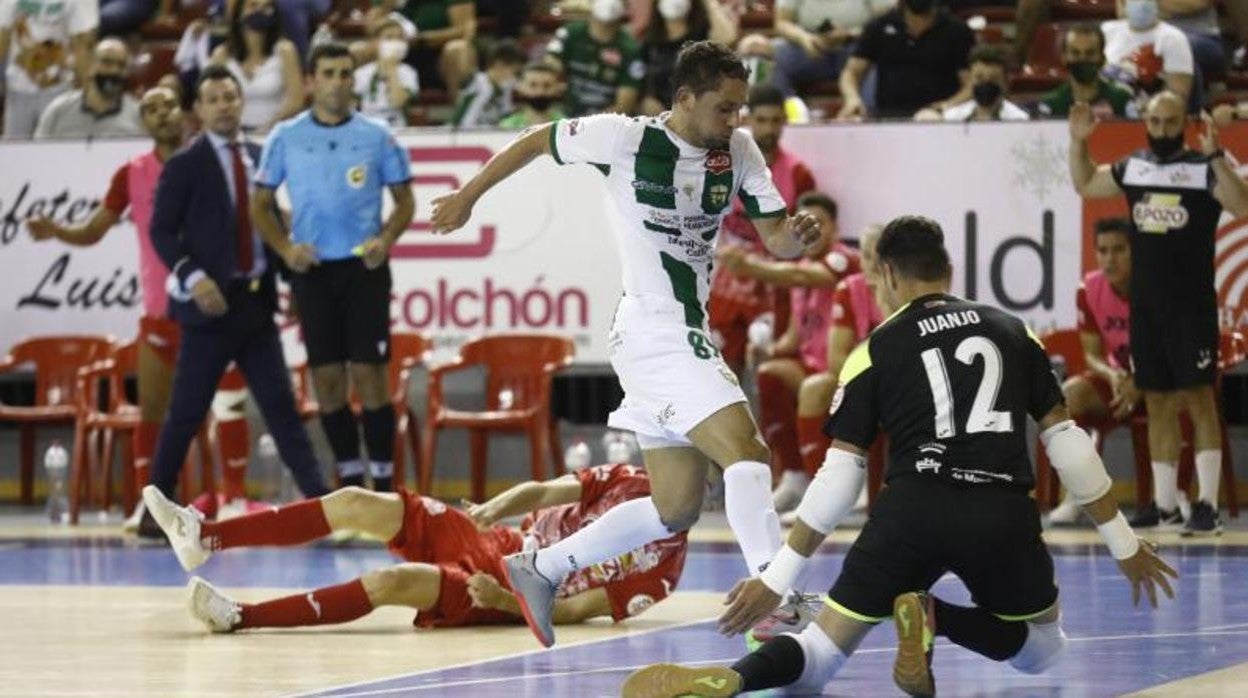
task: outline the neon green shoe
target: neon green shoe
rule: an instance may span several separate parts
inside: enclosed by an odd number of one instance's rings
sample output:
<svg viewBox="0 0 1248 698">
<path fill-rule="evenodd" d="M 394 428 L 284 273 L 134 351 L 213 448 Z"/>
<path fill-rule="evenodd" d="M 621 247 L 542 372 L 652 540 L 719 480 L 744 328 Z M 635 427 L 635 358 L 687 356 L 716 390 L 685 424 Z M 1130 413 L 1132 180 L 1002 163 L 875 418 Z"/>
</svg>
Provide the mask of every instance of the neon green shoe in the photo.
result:
<svg viewBox="0 0 1248 698">
<path fill-rule="evenodd" d="M 685 667 L 673 664 L 654 664 L 638 670 L 631 674 L 622 687 L 622 698 L 677 698 L 683 696 L 693 696 L 701 698 L 727 698 L 739 693 L 742 680 L 739 674 L 727 667 Z"/>
<path fill-rule="evenodd" d="M 935 631 L 934 598 L 925 592 L 911 592 L 897 596 L 894 603 L 894 620 L 898 637 L 898 645 L 893 674 L 895 682 L 901 690 L 912 696 L 930 697 L 935 695 L 934 677 L 931 668 Z"/>
</svg>

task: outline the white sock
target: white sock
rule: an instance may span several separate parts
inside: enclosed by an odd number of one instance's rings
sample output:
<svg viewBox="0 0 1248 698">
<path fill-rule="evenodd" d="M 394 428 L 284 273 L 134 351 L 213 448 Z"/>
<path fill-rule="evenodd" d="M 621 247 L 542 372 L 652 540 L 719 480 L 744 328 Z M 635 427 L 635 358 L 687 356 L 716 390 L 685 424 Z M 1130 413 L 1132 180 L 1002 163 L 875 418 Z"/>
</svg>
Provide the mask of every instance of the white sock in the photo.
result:
<svg viewBox="0 0 1248 698">
<path fill-rule="evenodd" d="M 725 493 L 725 508 L 728 521 L 741 548 L 751 576 L 758 574 L 772 559 L 781 546 L 781 533 L 779 520 L 772 503 L 770 487 L 771 473 L 769 466 L 760 462 L 742 461 L 728 466 L 724 471 Z"/>
<path fill-rule="evenodd" d="M 804 666 L 801 676 L 791 686 L 800 690 L 822 692 L 823 687 L 834 678 L 848 658 L 848 654 L 844 652 L 829 638 L 818 624 L 812 623 L 799 634 L 784 633 L 796 640 L 803 650 Z"/>
<path fill-rule="evenodd" d="M 394 468 L 393 462 L 370 461 L 371 471 L 371 475 L 375 478 L 379 477 L 384 478 L 393 478 Z"/>
<path fill-rule="evenodd" d="M 1172 512 L 1177 506 L 1177 468 L 1175 463 L 1169 462 L 1153 461 L 1151 465 L 1153 477 L 1154 499 L 1159 509 Z"/>
<path fill-rule="evenodd" d="M 1222 458 L 1222 451 L 1218 449 L 1209 449 L 1196 452 L 1195 457 L 1195 464 L 1199 487 L 1199 498 L 1209 503 L 1216 511 L 1218 507 L 1218 500 Z"/>
<path fill-rule="evenodd" d="M 557 584 L 566 576 L 577 569 L 613 558 L 650 542 L 668 537 L 673 534 L 662 521 L 652 499 L 647 497 L 628 501 L 610 509 L 590 525 L 538 552 L 536 559 L 536 569 L 550 581 Z"/>
</svg>

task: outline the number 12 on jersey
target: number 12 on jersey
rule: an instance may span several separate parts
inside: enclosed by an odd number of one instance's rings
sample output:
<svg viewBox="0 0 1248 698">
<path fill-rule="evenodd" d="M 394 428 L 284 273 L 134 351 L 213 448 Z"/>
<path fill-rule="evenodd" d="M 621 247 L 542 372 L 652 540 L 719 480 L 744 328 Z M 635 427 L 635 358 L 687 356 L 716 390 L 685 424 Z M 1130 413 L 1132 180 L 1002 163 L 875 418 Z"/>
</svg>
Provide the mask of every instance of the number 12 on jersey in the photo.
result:
<svg viewBox="0 0 1248 698">
<path fill-rule="evenodd" d="M 976 356 L 982 357 L 984 371 L 965 426 L 965 432 L 969 434 L 986 432 L 1007 433 L 1012 431 L 1012 414 L 993 410 L 1001 385 L 1002 379 L 1002 357 L 998 346 L 986 337 L 976 335 L 965 338 L 955 349 L 954 358 L 963 364 L 972 365 Z M 944 356 L 939 348 L 931 348 L 921 353 L 934 402 L 936 438 L 942 439 L 953 438 L 957 433 L 952 389 Z"/>
</svg>

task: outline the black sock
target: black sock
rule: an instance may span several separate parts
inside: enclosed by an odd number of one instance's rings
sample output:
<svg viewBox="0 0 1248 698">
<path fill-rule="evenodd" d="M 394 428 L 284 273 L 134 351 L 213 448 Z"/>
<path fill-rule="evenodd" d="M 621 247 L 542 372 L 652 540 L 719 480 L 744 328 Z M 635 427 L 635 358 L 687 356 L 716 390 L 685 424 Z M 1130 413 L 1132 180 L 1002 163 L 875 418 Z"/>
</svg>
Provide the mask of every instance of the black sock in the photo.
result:
<svg viewBox="0 0 1248 698">
<path fill-rule="evenodd" d="M 320 421 L 337 463 L 341 464 L 360 460 L 359 434 L 355 417 L 349 407 L 345 406 L 336 411 L 322 414 Z"/>
<path fill-rule="evenodd" d="M 1027 624 L 1022 621 L 1005 621 L 979 607 L 963 607 L 954 605 L 935 598 L 936 635 L 946 637 L 952 642 L 996 661 L 1003 661 L 1016 655 L 1022 648 L 1026 641 L 1028 633 Z"/>
<path fill-rule="evenodd" d="M 339 475 L 339 481 L 340 487 L 359 487 L 363 488 L 365 484 L 364 474 L 359 474 L 357 475 L 348 475 L 350 476 Z"/>
<path fill-rule="evenodd" d="M 799 680 L 804 670 L 805 660 L 803 649 L 796 639 L 787 635 L 780 635 L 769 640 L 758 649 L 744 657 L 730 668 L 742 677 L 741 691 L 746 692 L 786 686 Z"/>
<path fill-rule="evenodd" d="M 393 455 L 395 432 L 395 416 L 393 407 L 386 405 L 380 408 L 363 410 L 361 419 L 364 435 L 364 439 L 370 461 L 374 487 L 376 491 L 392 491 Z"/>
</svg>

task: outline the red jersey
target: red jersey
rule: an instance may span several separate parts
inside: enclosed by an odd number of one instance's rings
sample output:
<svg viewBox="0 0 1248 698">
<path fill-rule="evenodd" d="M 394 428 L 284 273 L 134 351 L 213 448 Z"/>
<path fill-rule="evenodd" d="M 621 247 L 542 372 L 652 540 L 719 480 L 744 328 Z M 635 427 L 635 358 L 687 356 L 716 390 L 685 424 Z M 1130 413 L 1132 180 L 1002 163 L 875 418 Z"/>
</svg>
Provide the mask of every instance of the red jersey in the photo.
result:
<svg viewBox="0 0 1248 698">
<path fill-rule="evenodd" d="M 824 287 L 795 287 L 790 290 L 792 312 L 799 337 L 799 355 L 804 366 L 812 373 L 824 372 L 827 368 L 827 337 L 832 318 L 833 298 L 836 289 L 835 285 Z M 799 264 L 805 265 L 823 265 L 839 279 L 858 272 L 860 265 L 856 251 L 838 242 L 819 260 L 802 259 Z"/>
<path fill-rule="evenodd" d="M 560 597 L 571 596 L 593 588 L 604 587 L 610 601 L 613 619 L 618 621 L 641 612 L 670 594 L 676 587 L 683 569 L 687 547 L 687 533 L 682 533 L 646 544 L 625 554 L 575 572 L 562 582 L 558 593 Z M 595 521 L 606 511 L 624 502 L 650 495 L 650 482 L 644 469 L 630 465 L 601 465 L 579 470 L 575 474 L 583 487 L 579 503 L 542 509 L 526 517 L 520 528 L 525 535 L 535 537 L 540 547 L 546 547 L 568 536 Z"/>
<path fill-rule="evenodd" d="M 1097 270 L 1087 274 L 1077 292 L 1078 331 L 1098 334 L 1102 339 L 1107 362 L 1113 367 L 1128 371 L 1131 364 L 1129 325 L 1130 312 L 1128 299 L 1118 294 L 1114 289 L 1102 271 Z"/>
<path fill-rule="evenodd" d="M 876 302 L 874 294 L 867 281 L 865 274 L 857 273 L 844 278 L 837 286 L 832 301 L 832 326 L 850 329 L 854 334 L 855 343 L 863 341 L 872 330 L 883 322 L 883 315 Z"/>
</svg>

